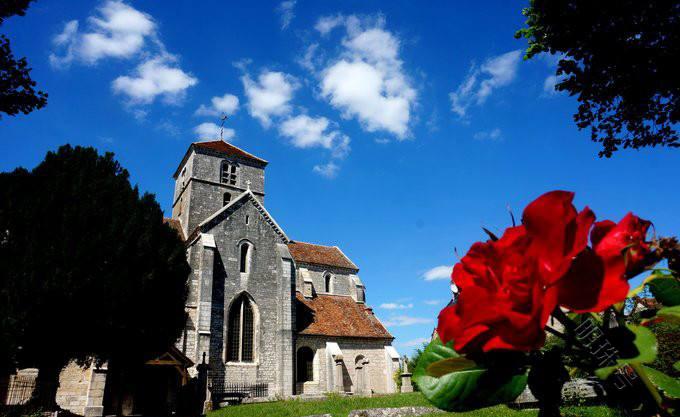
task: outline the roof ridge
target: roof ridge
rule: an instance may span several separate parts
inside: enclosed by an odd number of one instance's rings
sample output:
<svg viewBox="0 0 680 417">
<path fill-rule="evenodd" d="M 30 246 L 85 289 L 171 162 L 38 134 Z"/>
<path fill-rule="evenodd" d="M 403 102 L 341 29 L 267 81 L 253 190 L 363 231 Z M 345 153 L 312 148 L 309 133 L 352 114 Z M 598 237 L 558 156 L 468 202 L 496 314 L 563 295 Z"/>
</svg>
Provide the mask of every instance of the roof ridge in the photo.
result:
<svg viewBox="0 0 680 417">
<path fill-rule="evenodd" d="M 338 246 L 334 245 L 326 245 L 315 243 L 307 242 L 293 239 L 292 241 L 291 239 L 291 243 L 299 243 L 312 245 L 317 246 L 328 247 L 330 248 L 334 247 L 339 249 Z"/>
<path fill-rule="evenodd" d="M 248 197 L 248 200 L 253 202 L 259 212 L 270 222 L 270 226 L 277 232 L 282 239 L 284 243 L 288 244 L 290 240 L 283 230 L 266 209 L 257 199 L 251 190 L 248 189 L 232 200 L 229 203 L 218 210 L 204 220 L 198 225 L 197 229 L 200 229 L 220 215 L 223 212 L 234 205 L 243 198 Z"/>
<path fill-rule="evenodd" d="M 248 156 L 255 159 L 265 162 L 269 162 L 247 151 L 222 139 L 213 139 L 211 140 L 207 140 L 192 142 L 192 145 L 198 145 L 208 143 L 223 143 L 228 146 L 236 149 L 242 152 Z"/>
</svg>

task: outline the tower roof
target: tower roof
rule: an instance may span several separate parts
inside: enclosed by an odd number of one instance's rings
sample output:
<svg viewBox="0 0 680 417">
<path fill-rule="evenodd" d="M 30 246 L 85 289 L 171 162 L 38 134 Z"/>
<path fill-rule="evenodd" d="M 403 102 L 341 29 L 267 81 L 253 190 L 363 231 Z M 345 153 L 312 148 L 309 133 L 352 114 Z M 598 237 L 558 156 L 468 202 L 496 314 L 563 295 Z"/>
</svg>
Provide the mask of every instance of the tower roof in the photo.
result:
<svg viewBox="0 0 680 417">
<path fill-rule="evenodd" d="M 260 165 L 264 166 L 268 165 L 268 161 L 255 156 L 233 145 L 222 140 L 213 140 L 211 141 L 201 141 L 192 143 L 189 147 L 173 176 L 176 178 L 179 173 L 180 169 L 185 163 L 193 149 L 199 149 L 227 156 L 231 156 L 255 162 Z"/>
</svg>

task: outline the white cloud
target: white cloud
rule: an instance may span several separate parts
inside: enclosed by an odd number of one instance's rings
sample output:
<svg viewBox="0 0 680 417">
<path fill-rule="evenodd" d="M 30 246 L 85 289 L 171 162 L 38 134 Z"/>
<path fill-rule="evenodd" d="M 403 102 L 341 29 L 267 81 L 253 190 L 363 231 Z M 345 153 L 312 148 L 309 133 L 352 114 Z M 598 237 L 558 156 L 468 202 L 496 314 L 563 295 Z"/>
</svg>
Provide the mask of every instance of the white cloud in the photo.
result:
<svg viewBox="0 0 680 417">
<path fill-rule="evenodd" d="M 326 35 L 330 32 L 335 28 L 343 24 L 344 24 L 345 20 L 344 16 L 340 15 L 334 16 L 326 16 L 319 19 L 315 25 L 315 29 L 322 35 Z"/>
<path fill-rule="evenodd" d="M 430 269 L 423 274 L 424 281 L 442 280 L 446 279 L 450 279 L 451 274 L 453 266 L 442 265 L 441 266 L 437 266 Z"/>
<path fill-rule="evenodd" d="M 181 133 L 179 127 L 172 122 L 168 120 L 163 120 L 155 126 L 155 129 L 168 135 L 174 137 L 179 137 Z"/>
<path fill-rule="evenodd" d="M 55 52 L 51 53 L 49 58 L 53 68 L 65 68 L 75 59 L 88 64 L 95 64 L 101 59 L 109 57 L 118 58 L 130 58 L 142 50 L 148 38 L 153 38 L 157 43 L 156 34 L 156 25 L 151 16 L 136 9 L 121 1 L 109 0 L 97 9 L 98 15 L 88 17 L 88 31 L 79 34 L 79 25 L 77 20 L 73 20 L 66 23 L 62 32 L 53 38 L 53 42 L 57 50 L 61 51 L 61 54 Z"/>
<path fill-rule="evenodd" d="M 515 50 L 489 59 L 480 67 L 473 66 L 466 78 L 455 91 L 450 93 L 451 107 L 452 111 L 462 118 L 465 117 L 470 106 L 475 105 L 482 105 L 496 89 L 510 84 L 516 77 L 518 65 L 521 57 L 521 50 Z"/>
<path fill-rule="evenodd" d="M 395 316 L 391 317 L 387 320 L 383 321 L 383 325 L 390 327 L 397 327 L 414 325 L 421 324 L 429 324 L 435 321 L 431 318 L 427 318 L 415 317 L 404 315 L 399 316 Z"/>
<path fill-rule="evenodd" d="M 333 137 L 335 132 L 331 132 L 325 133 L 329 125 L 329 121 L 324 117 L 312 118 L 306 115 L 299 115 L 285 120 L 279 127 L 281 135 L 285 136 L 290 138 L 293 145 L 300 148 L 305 148 L 319 146 L 326 148 L 330 148 L 333 142 Z"/>
<path fill-rule="evenodd" d="M 336 130 L 330 129 L 330 121 L 324 117 L 313 118 L 306 115 L 300 115 L 284 120 L 279 127 L 279 131 L 281 135 L 290 139 L 292 145 L 299 148 L 321 147 L 333 151 L 333 157 L 340 159 L 345 157 L 349 152 L 349 138 Z"/>
<path fill-rule="evenodd" d="M 214 123 L 206 122 L 198 125 L 193 129 L 194 133 L 198 135 L 198 139 L 210 139 L 214 140 L 220 138 L 220 126 Z M 222 139 L 226 140 L 230 140 L 234 138 L 235 134 L 234 130 L 230 128 L 224 128 Z"/>
<path fill-rule="evenodd" d="M 379 307 L 383 309 L 389 310 L 393 310 L 408 309 L 413 308 L 413 304 L 411 303 L 406 304 L 400 303 L 390 302 L 392 303 L 382 303 Z"/>
<path fill-rule="evenodd" d="M 297 87 L 297 83 L 294 78 L 281 72 L 263 71 L 259 76 L 257 81 L 252 80 L 250 76 L 246 74 L 241 78 L 244 88 L 245 94 L 248 99 L 248 110 L 251 115 L 259 120 L 265 128 L 271 126 L 271 116 L 282 116 L 288 114 L 291 110 L 290 102 Z"/>
<path fill-rule="evenodd" d="M 320 73 L 321 81 L 321 95 L 336 108 L 342 111 L 344 118 L 356 117 L 364 129 L 370 132 L 385 131 L 393 134 L 400 140 L 408 137 L 412 111 L 417 95 L 416 91 L 410 84 L 403 70 L 403 64 L 398 55 L 400 43 L 396 36 L 383 28 L 384 20 L 370 22 L 366 19 L 361 20 L 354 16 L 323 17 L 316 23 L 316 28 L 323 36 L 336 27 L 342 25 L 346 28 L 346 36 L 342 39 L 343 52 Z"/>
<path fill-rule="evenodd" d="M 62 32 L 53 38 L 53 44 L 58 48 L 62 50 L 61 56 L 53 52 L 49 56 L 49 61 L 51 66 L 56 69 L 64 69 L 69 67 L 75 56 L 75 40 L 78 34 L 78 30 L 79 22 L 76 20 L 72 20 L 66 23 Z"/>
<path fill-rule="evenodd" d="M 426 300 L 425 299 L 424 304 L 434 306 L 439 305 L 443 302 L 440 300 Z"/>
<path fill-rule="evenodd" d="M 302 57 L 297 62 L 304 68 L 311 72 L 315 72 L 320 58 L 317 55 L 317 51 L 319 47 L 319 43 L 313 43 L 308 45 Z"/>
<path fill-rule="evenodd" d="M 294 8 L 296 4 L 296 0 L 288 0 L 281 2 L 277 9 L 277 10 L 281 15 L 281 29 L 284 30 L 289 26 L 292 20 L 295 16 L 294 12 Z"/>
<path fill-rule="evenodd" d="M 120 0 L 108 0 L 96 9 L 95 14 L 89 17 L 86 30 L 80 32 L 79 20 L 72 20 L 66 23 L 62 32 L 53 37 L 54 50 L 49 57 L 50 64 L 56 69 L 65 69 L 75 61 L 89 65 L 93 65 L 106 58 L 115 58 L 126 59 L 138 57 L 137 65 L 132 74 L 117 77 L 112 83 L 112 90 L 117 94 L 122 94 L 128 97 L 128 104 L 136 105 L 152 103 L 159 95 L 168 103 L 175 103 L 183 97 L 186 89 L 196 84 L 198 80 L 190 74 L 179 68 L 177 57 L 168 53 L 159 38 L 156 24 L 150 15 L 140 11 Z M 146 111 L 136 110 L 132 113 L 139 119 L 146 116 Z"/>
<path fill-rule="evenodd" d="M 555 89 L 555 85 L 556 85 L 558 81 L 558 77 L 555 75 L 549 75 L 545 80 L 544 79 L 543 90 L 546 95 L 555 95 L 558 93 Z"/>
<path fill-rule="evenodd" d="M 327 178 L 332 179 L 336 177 L 338 173 L 340 168 L 338 165 L 331 161 L 326 164 L 320 165 L 315 165 L 312 171 L 322 176 Z"/>
<path fill-rule="evenodd" d="M 237 96 L 227 93 L 222 96 L 216 96 L 211 99 L 211 104 L 208 106 L 202 105 L 195 111 L 195 115 L 202 116 L 218 116 L 223 113 L 229 116 L 233 115 L 239 108 L 239 100 Z"/>
<path fill-rule="evenodd" d="M 490 141 L 498 140 L 502 138 L 502 133 L 500 129 L 499 128 L 495 128 L 488 131 L 481 131 L 477 132 L 473 135 L 473 139 L 482 141 L 485 140 L 492 140 Z"/>
<path fill-rule="evenodd" d="M 112 81 L 112 88 L 115 93 L 127 95 L 131 104 L 147 104 L 153 102 L 157 96 L 162 96 L 166 102 L 171 103 L 175 102 L 182 98 L 186 89 L 196 84 L 198 80 L 174 65 L 175 58 L 170 56 L 153 57 L 140 63 L 131 76 L 121 76 Z"/>
<path fill-rule="evenodd" d="M 397 345 L 402 347 L 409 348 L 418 348 L 422 346 L 424 345 L 422 344 L 428 344 L 431 340 L 430 338 L 426 338 L 422 337 L 424 338 L 417 338 L 402 342 L 398 342 Z"/>
</svg>

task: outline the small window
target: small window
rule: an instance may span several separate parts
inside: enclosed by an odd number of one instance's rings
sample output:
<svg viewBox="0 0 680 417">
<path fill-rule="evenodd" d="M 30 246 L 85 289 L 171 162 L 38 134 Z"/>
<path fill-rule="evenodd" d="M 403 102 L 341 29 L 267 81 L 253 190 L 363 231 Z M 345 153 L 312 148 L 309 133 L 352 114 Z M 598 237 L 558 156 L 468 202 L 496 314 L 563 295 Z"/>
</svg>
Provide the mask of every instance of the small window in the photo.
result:
<svg viewBox="0 0 680 417">
<path fill-rule="evenodd" d="M 252 254 L 252 245 L 247 242 L 243 242 L 240 246 L 240 273 L 250 273 L 250 266 Z"/>
<path fill-rule="evenodd" d="M 365 291 L 364 287 L 358 286 L 356 287 L 357 295 L 357 301 L 361 302 L 365 302 Z"/>
<path fill-rule="evenodd" d="M 326 274 L 324 280 L 324 289 L 326 293 L 331 293 L 332 291 L 332 275 L 330 274 Z"/>
<path fill-rule="evenodd" d="M 186 186 L 185 185 L 185 181 L 186 167 L 184 167 L 181 173 L 182 187 Z"/>
<path fill-rule="evenodd" d="M 314 372 L 313 365 L 314 353 L 311 348 L 305 346 L 298 349 L 297 354 L 297 373 L 296 378 L 297 382 L 306 382 L 314 380 Z"/>
<path fill-rule="evenodd" d="M 245 224 L 248 225 L 249 223 L 249 215 L 246 215 L 245 218 Z"/>
<path fill-rule="evenodd" d="M 231 164 L 227 160 L 221 162 L 221 182 L 225 184 L 234 185 L 236 184 L 236 166 L 233 164 Z"/>
<path fill-rule="evenodd" d="M 223 195 L 223 206 L 224 206 L 228 205 L 231 199 L 231 195 L 229 192 L 225 192 Z"/>
</svg>

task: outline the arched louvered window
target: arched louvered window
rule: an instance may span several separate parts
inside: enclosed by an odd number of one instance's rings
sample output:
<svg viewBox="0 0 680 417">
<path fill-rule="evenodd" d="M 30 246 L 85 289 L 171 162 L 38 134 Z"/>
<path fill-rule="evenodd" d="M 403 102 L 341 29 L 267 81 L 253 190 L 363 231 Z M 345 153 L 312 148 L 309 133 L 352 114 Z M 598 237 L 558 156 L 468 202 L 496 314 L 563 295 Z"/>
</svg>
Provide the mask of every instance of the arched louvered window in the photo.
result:
<svg viewBox="0 0 680 417">
<path fill-rule="evenodd" d="M 236 184 L 236 165 L 229 163 L 229 161 L 223 160 L 221 164 L 221 168 L 220 177 L 221 182 L 225 184 L 234 185 Z"/>
<path fill-rule="evenodd" d="M 242 295 L 233 302 L 228 315 L 228 322 L 227 353 L 226 358 L 228 362 L 252 362 L 254 358 L 254 338 L 255 334 L 254 327 L 254 314 L 253 307 L 249 299 L 244 295 Z"/>
</svg>

